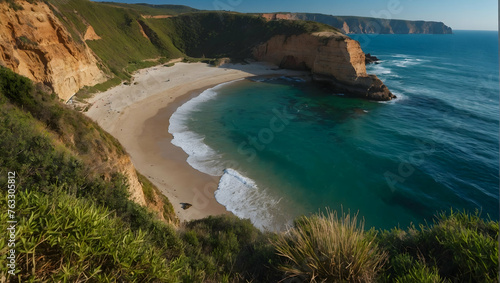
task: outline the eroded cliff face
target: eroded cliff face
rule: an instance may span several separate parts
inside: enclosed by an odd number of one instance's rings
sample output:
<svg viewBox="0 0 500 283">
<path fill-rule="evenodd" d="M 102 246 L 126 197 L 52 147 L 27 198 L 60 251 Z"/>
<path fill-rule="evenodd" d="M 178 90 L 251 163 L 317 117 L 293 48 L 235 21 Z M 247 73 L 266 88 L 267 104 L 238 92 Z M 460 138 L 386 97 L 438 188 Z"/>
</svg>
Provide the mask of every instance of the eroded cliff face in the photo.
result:
<svg viewBox="0 0 500 283">
<path fill-rule="evenodd" d="M 40 82 L 48 86 L 65 102 L 83 86 L 91 86 L 106 80 L 105 74 L 99 69 L 97 60 L 90 49 L 85 44 L 77 44 L 47 5 L 42 2 L 31 4 L 24 1 L 15 1 L 24 8 L 15 12 L 6 2 L 0 3 L 0 63 L 20 74 L 27 77 L 36 82 Z"/>
<path fill-rule="evenodd" d="M 275 36 L 266 42 L 258 46 L 254 50 L 253 55 L 257 60 L 269 62 L 273 63 L 283 68 L 310 70 L 315 80 L 327 82 L 332 85 L 335 91 L 344 93 L 350 95 L 373 100 L 388 100 L 396 98 L 381 81 L 374 75 L 370 75 L 366 73 L 365 61 L 365 55 L 361 49 L 359 43 L 342 34 L 330 32 L 319 32 L 319 33 L 295 35 L 288 37 L 281 35 Z"/>
</svg>

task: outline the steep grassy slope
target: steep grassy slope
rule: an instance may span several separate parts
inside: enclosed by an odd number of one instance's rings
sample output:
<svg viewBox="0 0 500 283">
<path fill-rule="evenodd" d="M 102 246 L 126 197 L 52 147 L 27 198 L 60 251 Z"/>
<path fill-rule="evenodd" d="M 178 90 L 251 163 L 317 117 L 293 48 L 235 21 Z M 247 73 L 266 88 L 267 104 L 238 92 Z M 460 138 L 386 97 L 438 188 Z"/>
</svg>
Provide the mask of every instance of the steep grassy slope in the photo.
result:
<svg viewBox="0 0 500 283">
<path fill-rule="evenodd" d="M 88 118 L 57 101 L 54 95 L 47 95 L 39 86 L 34 86 L 29 80 L 17 75 L 5 68 L 0 67 L 1 133 L 0 141 L 2 152 L 0 163 L 3 172 L 10 170 L 18 172 L 20 186 L 48 192 L 54 187 L 62 186 L 78 196 L 93 198 L 102 203 L 114 203 L 118 206 L 112 208 L 127 210 L 129 189 L 135 173 L 132 165 L 124 150 L 116 139 L 104 131 L 95 123 Z M 161 201 L 166 208 L 158 212 L 166 219 L 176 223 L 176 217 L 168 200 L 164 197 Z M 141 180 L 143 187 L 151 188 L 156 195 L 156 189 L 146 180 Z M 1 175 L 0 180 L 5 182 L 6 175 Z M 141 184 L 133 190 L 141 190 Z M 120 197 L 116 198 L 117 193 Z"/>
<path fill-rule="evenodd" d="M 96 33 L 101 39 L 86 42 L 112 73 L 123 79 L 128 79 L 131 72 L 139 68 L 143 68 L 155 64 L 154 62 L 147 62 L 143 60 L 161 57 L 165 60 L 182 56 L 182 53 L 174 47 L 168 38 L 162 38 L 165 40 L 155 42 L 143 35 L 139 21 L 141 18 L 141 9 L 131 9 L 126 6 L 122 7 L 84 0 L 49 0 L 49 3 L 54 4 L 54 12 L 72 33 L 74 40 L 81 40 L 89 25 L 92 26 Z M 134 8 L 137 5 L 129 5 Z"/>
<path fill-rule="evenodd" d="M 291 35 L 326 30 L 334 30 L 330 26 L 313 22 L 268 21 L 256 16 L 243 14 L 223 12 L 203 12 L 185 13 L 193 10 L 184 7 L 155 5 L 104 3 L 92 2 L 85 0 L 48 0 L 55 6 L 54 11 L 72 33 L 74 38 L 79 39 L 85 32 L 89 25 L 93 27 L 96 33 L 101 39 L 86 42 L 109 69 L 113 73 L 123 79 L 127 79 L 132 71 L 155 64 L 156 63 L 144 60 L 163 57 L 160 62 L 184 56 L 197 57 L 229 57 L 241 59 L 251 57 L 251 48 L 277 34 Z M 142 16 L 152 15 L 177 14 L 182 14 L 168 18 L 151 18 Z"/>
<path fill-rule="evenodd" d="M 149 19 L 146 21 L 149 26 L 159 34 L 164 34 L 171 38 L 173 43 L 179 50 L 192 57 L 230 57 L 238 59 L 250 58 L 252 48 L 261 43 L 266 41 L 274 35 L 281 34 L 288 36 L 304 33 L 328 30 L 335 30 L 331 27 L 320 23 L 297 21 L 276 21 L 268 22 L 261 18 L 250 15 L 234 13 L 210 12 L 199 12 L 180 15 L 176 17 L 164 19 Z"/>
<path fill-rule="evenodd" d="M 111 2 L 100 2 L 112 6 L 121 7 L 125 8 L 132 9 L 144 15 L 149 15 L 153 16 L 160 15 L 176 15 L 184 13 L 194 12 L 198 11 L 197 9 L 182 5 L 158 5 L 142 3 L 134 4 L 130 4 Z"/>
</svg>

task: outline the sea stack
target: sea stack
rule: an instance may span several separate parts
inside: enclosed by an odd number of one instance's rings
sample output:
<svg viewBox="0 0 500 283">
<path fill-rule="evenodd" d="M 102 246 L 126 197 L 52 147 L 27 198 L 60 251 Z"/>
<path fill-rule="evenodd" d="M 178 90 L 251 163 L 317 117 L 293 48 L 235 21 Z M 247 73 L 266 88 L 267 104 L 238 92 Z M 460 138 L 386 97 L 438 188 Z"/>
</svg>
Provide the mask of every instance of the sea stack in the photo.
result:
<svg viewBox="0 0 500 283">
<path fill-rule="evenodd" d="M 278 35 L 259 45 L 254 49 L 253 54 L 257 60 L 271 62 L 283 68 L 294 69 L 310 70 L 315 81 L 328 83 L 335 92 L 342 93 L 351 96 L 380 101 L 385 101 L 396 98 L 377 76 L 366 74 L 365 55 L 358 42 L 339 32 L 317 32 L 290 36 Z"/>
</svg>

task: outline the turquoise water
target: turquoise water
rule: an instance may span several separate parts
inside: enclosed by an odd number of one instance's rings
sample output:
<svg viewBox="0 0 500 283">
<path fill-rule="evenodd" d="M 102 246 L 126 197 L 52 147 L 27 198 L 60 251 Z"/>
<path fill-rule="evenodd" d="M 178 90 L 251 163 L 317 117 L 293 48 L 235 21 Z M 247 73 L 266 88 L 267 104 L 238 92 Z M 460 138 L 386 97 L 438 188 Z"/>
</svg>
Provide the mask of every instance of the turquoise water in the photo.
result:
<svg viewBox="0 0 500 283">
<path fill-rule="evenodd" d="M 437 211 L 455 209 L 482 210 L 483 215 L 498 219 L 499 203 L 499 112 L 498 33 L 457 31 L 452 35 L 353 35 L 362 45 L 363 50 L 379 57 L 382 63 L 366 67 L 368 72 L 378 75 L 399 99 L 383 103 L 349 98 L 331 93 L 322 87 L 291 78 L 279 78 L 237 81 L 208 90 L 179 108 L 172 118 L 170 132 L 174 133 L 174 144 L 182 147 L 189 155 L 189 164 L 201 171 L 222 177 L 216 195 L 217 200 L 238 216 L 251 219 L 257 227 L 272 230 L 282 229 L 299 215 L 314 213 L 327 208 L 360 213 L 368 227 L 387 228 L 430 220 Z"/>
</svg>

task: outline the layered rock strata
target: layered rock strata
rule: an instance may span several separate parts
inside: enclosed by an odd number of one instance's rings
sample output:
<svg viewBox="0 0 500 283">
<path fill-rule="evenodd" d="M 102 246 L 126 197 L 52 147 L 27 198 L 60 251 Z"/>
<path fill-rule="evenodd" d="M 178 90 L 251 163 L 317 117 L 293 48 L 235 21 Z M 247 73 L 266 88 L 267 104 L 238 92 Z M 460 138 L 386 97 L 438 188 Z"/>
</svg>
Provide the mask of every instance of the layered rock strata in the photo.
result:
<svg viewBox="0 0 500 283">
<path fill-rule="evenodd" d="M 5 66 L 22 75 L 27 77 L 36 82 L 40 82 L 51 88 L 62 100 L 66 101 L 80 89 L 85 86 L 91 86 L 106 80 L 105 74 L 99 69 L 97 60 L 90 49 L 84 43 L 78 44 L 73 40 L 68 32 L 44 2 L 37 2 L 31 3 L 24 1 L 16 1 L 16 4 L 22 6 L 22 9 L 13 10 L 7 2 L 0 3 L 0 64 Z"/>
<path fill-rule="evenodd" d="M 309 70 L 312 72 L 314 80 L 329 83 L 335 92 L 367 99 L 380 101 L 391 100 L 395 97 L 377 76 L 366 74 L 365 55 L 357 41 L 353 40 L 346 36 L 339 33 L 329 32 L 319 32 L 320 33 L 294 35 L 287 37 L 283 35 L 274 36 L 266 42 L 257 46 L 252 53 L 257 60 L 273 63 L 283 68 Z"/>
</svg>

